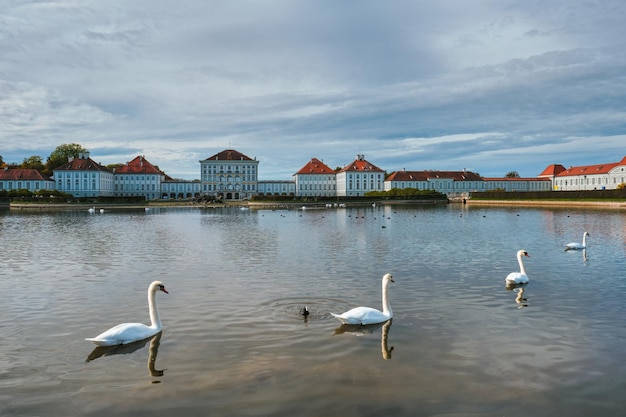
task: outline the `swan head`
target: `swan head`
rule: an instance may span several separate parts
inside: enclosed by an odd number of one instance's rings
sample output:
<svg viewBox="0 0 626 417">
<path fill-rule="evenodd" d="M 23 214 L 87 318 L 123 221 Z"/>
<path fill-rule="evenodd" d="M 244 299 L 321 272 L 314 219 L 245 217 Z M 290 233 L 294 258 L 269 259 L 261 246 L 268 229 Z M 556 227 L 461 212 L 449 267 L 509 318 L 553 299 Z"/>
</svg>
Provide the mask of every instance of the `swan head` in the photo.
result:
<svg viewBox="0 0 626 417">
<path fill-rule="evenodd" d="M 390 282 L 394 283 L 395 282 L 391 274 L 389 273 L 388 273 L 383 276 L 383 282 L 386 283 Z"/>
<path fill-rule="evenodd" d="M 521 258 L 521 256 L 530 257 L 530 256 L 527 251 L 522 249 L 518 251 L 518 254 Z"/>
<path fill-rule="evenodd" d="M 161 291 L 167 294 L 169 294 L 164 285 L 161 281 L 155 281 L 151 283 L 150 287 L 150 291 L 152 292 Z"/>
<path fill-rule="evenodd" d="M 590 236 L 590 234 L 589 233 L 585 231 L 584 234 L 584 236 Z"/>
</svg>

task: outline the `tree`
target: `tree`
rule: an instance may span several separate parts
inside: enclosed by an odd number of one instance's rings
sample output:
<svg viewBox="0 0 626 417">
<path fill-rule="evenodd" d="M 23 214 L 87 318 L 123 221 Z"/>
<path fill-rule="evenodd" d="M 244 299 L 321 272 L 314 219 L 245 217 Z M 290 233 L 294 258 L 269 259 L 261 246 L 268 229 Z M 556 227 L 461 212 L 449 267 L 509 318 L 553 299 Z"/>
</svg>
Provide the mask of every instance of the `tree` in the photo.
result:
<svg viewBox="0 0 626 417">
<path fill-rule="evenodd" d="M 67 162 L 70 157 L 74 158 L 78 157 L 80 153 L 87 152 L 87 150 L 78 144 L 73 143 L 71 144 L 67 144 L 59 145 L 50 155 L 47 160 L 43 173 L 47 175 L 52 176 L 54 169 L 62 165 Z"/>
<path fill-rule="evenodd" d="M 42 160 L 42 157 L 35 155 L 28 158 L 25 158 L 20 166 L 20 168 L 25 169 L 35 169 L 39 171 L 42 171 L 45 167 Z"/>
<path fill-rule="evenodd" d="M 520 178 L 520 176 L 518 172 L 516 171 L 510 171 L 504 176 L 507 178 Z"/>
<path fill-rule="evenodd" d="M 113 171 L 125 165 L 122 163 L 114 163 L 112 164 L 105 165 L 107 166 L 105 167 L 111 171 Z"/>
</svg>

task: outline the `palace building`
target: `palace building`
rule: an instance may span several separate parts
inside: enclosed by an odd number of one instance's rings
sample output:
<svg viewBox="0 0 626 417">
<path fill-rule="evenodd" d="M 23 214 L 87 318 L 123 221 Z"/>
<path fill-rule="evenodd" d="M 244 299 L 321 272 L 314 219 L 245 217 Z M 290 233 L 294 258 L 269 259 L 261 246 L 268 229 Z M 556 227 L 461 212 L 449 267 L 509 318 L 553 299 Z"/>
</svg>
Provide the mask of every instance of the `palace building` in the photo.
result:
<svg viewBox="0 0 626 417">
<path fill-rule="evenodd" d="M 610 190 L 626 185 L 626 157 L 617 162 L 571 167 L 567 168 L 559 164 L 551 164 L 535 178 L 486 178 L 465 169 L 458 171 L 439 171 L 435 170 L 411 171 L 403 169 L 386 176 L 385 171 L 370 162 L 360 153 L 353 162 L 334 170 L 317 158 L 312 158 L 293 175 L 293 180 L 258 180 L 259 161 L 233 149 L 226 149 L 200 161 L 200 180 L 185 180 L 173 179 L 148 161 L 144 156 L 138 156 L 129 162 L 109 169 L 91 159 L 88 151 L 54 169 L 52 178 L 45 177 L 39 171 L 31 169 L 5 169 L 0 171 L 0 191 L 22 189 L 33 191 L 57 190 L 78 197 L 125 196 L 143 196 L 146 200 L 161 199 L 187 199 L 213 197 L 228 201 L 242 201 L 257 195 L 289 195 L 305 197 L 360 197 L 371 191 L 412 188 L 420 190 L 432 190 L 445 194 L 449 197 L 469 196 L 472 192 L 497 190 L 508 191 L 541 191 Z"/>
<path fill-rule="evenodd" d="M 547 167 L 539 176 L 541 178 L 549 178 L 552 183 L 552 189 L 556 191 L 608 190 L 615 189 L 621 184 L 626 184 L 626 155 L 622 160 L 618 162 L 579 166 L 573 166 L 566 169 L 563 165 L 553 164 Z"/>
<path fill-rule="evenodd" d="M 212 195 L 216 196 L 221 195 L 223 200 L 242 200 L 248 198 L 253 195 L 257 194 L 258 170 L 259 161 L 251 158 L 235 150 L 228 149 L 218 153 L 204 160 L 199 161 L 201 174 L 201 193 L 204 195 Z"/>
</svg>

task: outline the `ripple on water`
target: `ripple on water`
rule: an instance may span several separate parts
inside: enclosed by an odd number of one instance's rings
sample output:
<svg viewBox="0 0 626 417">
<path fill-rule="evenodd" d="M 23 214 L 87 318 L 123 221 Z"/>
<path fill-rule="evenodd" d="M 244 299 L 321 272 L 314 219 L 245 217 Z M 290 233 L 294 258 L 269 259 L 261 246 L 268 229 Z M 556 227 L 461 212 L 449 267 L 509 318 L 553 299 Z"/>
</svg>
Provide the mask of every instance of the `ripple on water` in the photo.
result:
<svg viewBox="0 0 626 417">
<path fill-rule="evenodd" d="M 296 319 L 303 320 L 301 309 L 306 305 L 310 314 L 306 317 L 308 321 L 320 321 L 335 320 L 329 312 L 341 312 L 352 307 L 348 307 L 348 302 L 342 299 L 336 298 L 309 297 L 304 298 L 286 297 L 288 298 L 279 298 L 266 301 L 260 304 L 264 308 L 268 308 L 274 313 L 276 317 L 286 321 L 291 321 Z"/>
</svg>

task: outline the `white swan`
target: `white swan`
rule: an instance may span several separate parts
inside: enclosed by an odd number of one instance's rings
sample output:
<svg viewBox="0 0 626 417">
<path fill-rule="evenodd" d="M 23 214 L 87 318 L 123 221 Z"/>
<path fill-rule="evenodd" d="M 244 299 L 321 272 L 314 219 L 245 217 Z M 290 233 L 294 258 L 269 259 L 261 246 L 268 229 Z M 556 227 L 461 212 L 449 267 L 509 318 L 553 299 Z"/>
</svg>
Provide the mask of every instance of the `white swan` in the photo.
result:
<svg viewBox="0 0 626 417">
<path fill-rule="evenodd" d="M 388 300 L 387 292 L 387 288 L 390 282 L 395 282 L 391 274 L 387 273 L 382 277 L 382 312 L 373 308 L 367 307 L 357 307 L 341 314 L 330 313 L 343 324 L 362 325 L 367 325 L 385 322 L 393 317 L 393 313 Z"/>
<path fill-rule="evenodd" d="M 572 250 L 578 250 L 585 249 L 586 247 L 586 237 L 591 235 L 587 232 L 585 231 L 583 234 L 583 238 L 582 243 L 575 242 L 569 243 L 565 246 L 565 251 Z"/>
<path fill-rule="evenodd" d="M 93 208 L 89 208 L 88 211 L 90 213 L 95 213 L 95 207 L 91 207 Z"/>
<path fill-rule="evenodd" d="M 529 282 L 529 278 L 526 274 L 522 260 L 522 256 L 530 257 L 526 251 L 522 249 L 517 252 L 517 258 L 520 268 L 520 272 L 513 272 L 508 275 L 505 280 L 507 284 L 524 284 Z"/>
<path fill-rule="evenodd" d="M 148 295 L 149 311 L 151 322 L 150 326 L 140 323 L 124 323 L 115 326 L 93 338 L 86 338 L 85 340 L 94 342 L 97 346 L 110 346 L 126 344 L 146 339 L 153 336 L 162 330 L 162 326 L 155 298 L 156 291 L 168 292 L 162 282 L 155 281 L 150 284 L 148 291 Z"/>
</svg>

